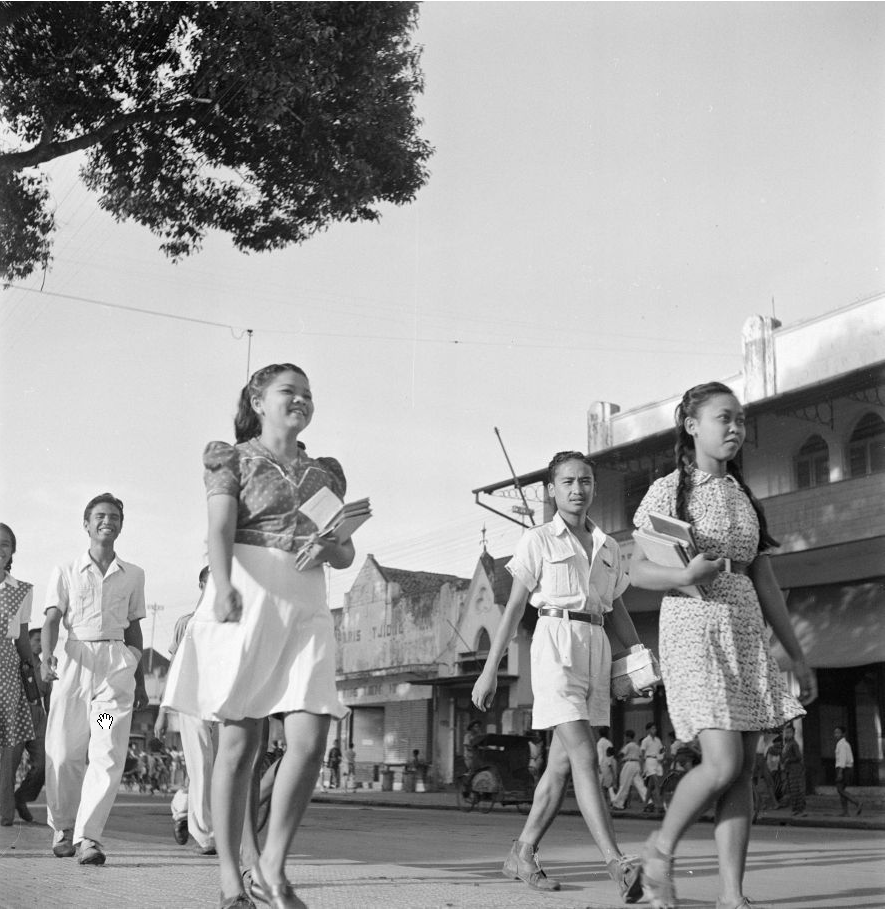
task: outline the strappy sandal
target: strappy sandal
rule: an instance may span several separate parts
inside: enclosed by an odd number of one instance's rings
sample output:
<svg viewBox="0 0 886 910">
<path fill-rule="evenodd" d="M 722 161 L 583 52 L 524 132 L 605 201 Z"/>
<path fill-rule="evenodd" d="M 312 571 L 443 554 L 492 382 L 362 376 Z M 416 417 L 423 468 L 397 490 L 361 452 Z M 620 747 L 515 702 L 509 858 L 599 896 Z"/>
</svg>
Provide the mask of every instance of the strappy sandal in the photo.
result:
<svg viewBox="0 0 886 910">
<path fill-rule="evenodd" d="M 657 847 L 657 833 L 652 833 L 645 843 L 642 855 L 642 878 L 644 893 L 653 908 L 677 908 L 677 901 L 673 878 L 673 856 L 665 853 Z"/>
</svg>

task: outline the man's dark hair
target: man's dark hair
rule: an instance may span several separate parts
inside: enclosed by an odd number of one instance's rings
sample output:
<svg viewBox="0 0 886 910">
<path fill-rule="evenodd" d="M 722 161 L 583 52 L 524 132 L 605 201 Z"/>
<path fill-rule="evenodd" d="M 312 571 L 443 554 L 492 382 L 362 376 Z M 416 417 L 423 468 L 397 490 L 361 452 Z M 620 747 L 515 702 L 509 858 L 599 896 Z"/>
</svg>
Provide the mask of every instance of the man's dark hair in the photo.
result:
<svg viewBox="0 0 886 910">
<path fill-rule="evenodd" d="M 201 570 L 198 577 L 198 583 L 201 588 L 206 584 L 208 578 L 210 573 L 210 569 L 208 565 L 205 565 Z"/>
<path fill-rule="evenodd" d="M 86 506 L 84 512 L 84 522 L 88 522 L 92 511 L 94 507 L 102 503 L 106 503 L 114 505 L 120 512 L 121 523 L 124 516 L 123 505 L 122 501 L 109 492 L 93 497 Z"/>
</svg>

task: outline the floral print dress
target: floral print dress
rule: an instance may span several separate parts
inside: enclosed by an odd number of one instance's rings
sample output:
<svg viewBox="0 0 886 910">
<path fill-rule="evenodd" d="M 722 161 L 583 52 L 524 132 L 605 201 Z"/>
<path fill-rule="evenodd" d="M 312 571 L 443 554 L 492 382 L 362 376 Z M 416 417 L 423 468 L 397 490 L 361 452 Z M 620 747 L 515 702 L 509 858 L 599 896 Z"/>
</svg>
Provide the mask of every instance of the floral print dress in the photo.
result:
<svg viewBox="0 0 886 910">
<path fill-rule="evenodd" d="M 664 596 L 660 616 L 660 660 L 669 713 L 678 740 L 689 741 L 702 730 L 758 731 L 776 728 L 805 713 L 799 702 L 788 693 L 784 680 L 768 646 L 769 637 L 754 584 L 748 576 L 723 572 L 715 579 L 705 600 L 677 594 Z M 739 562 L 750 563 L 758 556 L 759 522 L 750 501 L 733 476 L 720 478 L 694 468 L 687 498 L 688 516 L 694 527 L 700 549 Z M 635 527 L 650 530 L 649 511 L 676 516 L 677 470 L 653 483 L 634 516 Z"/>
</svg>

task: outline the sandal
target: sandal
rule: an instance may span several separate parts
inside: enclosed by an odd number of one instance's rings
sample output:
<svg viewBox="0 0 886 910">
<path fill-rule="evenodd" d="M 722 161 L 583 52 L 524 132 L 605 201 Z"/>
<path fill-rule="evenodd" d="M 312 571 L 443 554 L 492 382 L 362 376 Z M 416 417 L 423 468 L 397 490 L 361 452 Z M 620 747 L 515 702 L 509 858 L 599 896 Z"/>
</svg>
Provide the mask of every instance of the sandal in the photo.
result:
<svg viewBox="0 0 886 910">
<path fill-rule="evenodd" d="M 643 891 L 640 858 L 635 856 L 626 856 L 622 855 L 606 863 L 608 873 L 618 888 L 620 897 L 623 903 L 630 904 L 636 903 L 642 899 Z"/>
<path fill-rule="evenodd" d="M 645 895 L 653 908 L 677 908 L 676 894 L 673 879 L 673 856 L 665 853 L 657 847 L 657 832 L 649 836 L 644 846 L 642 857 L 642 881 Z"/>
</svg>

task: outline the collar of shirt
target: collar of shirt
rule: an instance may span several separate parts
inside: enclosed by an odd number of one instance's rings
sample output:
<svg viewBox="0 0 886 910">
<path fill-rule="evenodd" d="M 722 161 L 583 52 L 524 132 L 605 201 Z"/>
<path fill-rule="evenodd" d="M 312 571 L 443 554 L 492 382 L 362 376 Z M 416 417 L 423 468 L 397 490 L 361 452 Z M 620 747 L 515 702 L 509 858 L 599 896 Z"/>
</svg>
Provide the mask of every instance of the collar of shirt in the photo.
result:
<svg viewBox="0 0 886 910">
<path fill-rule="evenodd" d="M 692 480 L 694 485 L 699 486 L 716 479 L 721 480 L 725 480 L 730 482 L 737 487 L 741 487 L 733 475 L 728 473 L 720 477 L 704 471 L 696 467 L 692 467 Z"/>
<path fill-rule="evenodd" d="M 114 558 L 110 564 L 106 573 L 102 576 L 101 569 L 98 565 L 92 558 L 88 550 L 87 550 L 80 560 L 78 568 L 81 573 L 84 571 L 94 569 L 99 573 L 100 577 L 106 577 L 116 571 L 125 571 L 125 567 L 123 561 L 119 559 L 115 553 Z"/>
<path fill-rule="evenodd" d="M 13 576 L 7 572 L 5 577 L 1 583 L 0 581 L 0 588 L 7 585 L 12 588 L 17 588 L 19 583 Z"/>
<path fill-rule="evenodd" d="M 586 519 L 586 528 L 591 531 L 593 540 L 592 555 L 589 562 L 593 563 L 601 549 L 606 546 L 606 536 L 590 519 Z M 557 536 L 568 536 L 572 534 L 568 526 L 558 511 L 552 520 L 552 526 L 554 531 Z"/>
</svg>

